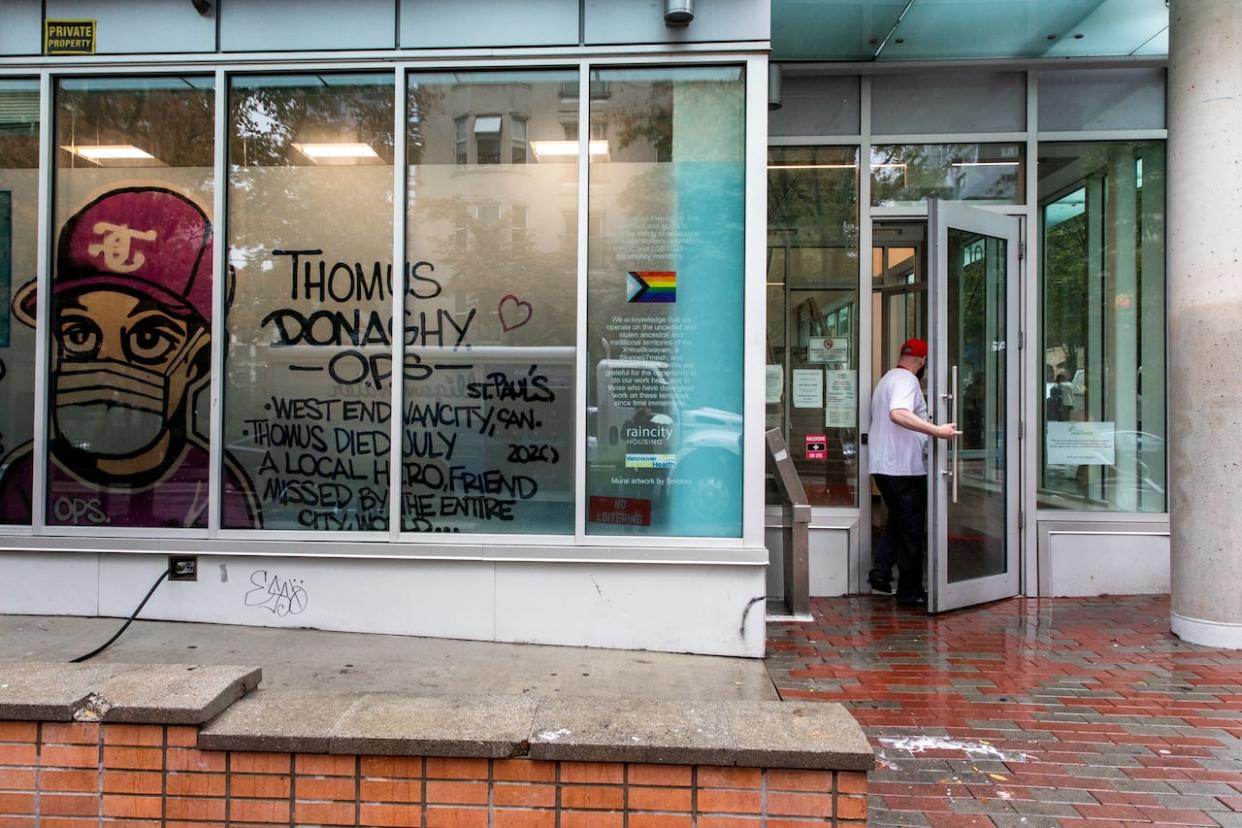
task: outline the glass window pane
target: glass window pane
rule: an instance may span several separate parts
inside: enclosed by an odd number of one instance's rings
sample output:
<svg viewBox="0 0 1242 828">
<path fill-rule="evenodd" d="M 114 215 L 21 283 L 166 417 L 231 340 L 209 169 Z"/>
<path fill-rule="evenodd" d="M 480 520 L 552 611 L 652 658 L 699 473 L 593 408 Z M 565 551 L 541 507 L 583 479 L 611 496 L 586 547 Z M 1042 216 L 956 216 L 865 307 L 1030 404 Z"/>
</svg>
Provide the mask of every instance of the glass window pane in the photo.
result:
<svg viewBox="0 0 1242 828">
<path fill-rule="evenodd" d="M 768 150 L 768 242 L 769 248 L 768 357 L 767 428 L 782 428 L 808 498 L 814 506 L 854 506 L 857 502 L 858 332 L 854 323 L 858 305 L 858 149 L 854 147 L 781 147 Z M 807 395 L 816 383 L 823 388 L 820 395 Z"/>
<path fill-rule="evenodd" d="M 989 144 L 940 144 L 878 145 L 871 148 L 872 206 L 917 206 L 931 198 L 989 204 L 1022 204 L 1025 199 L 1022 144 L 1014 143 Z"/>
<path fill-rule="evenodd" d="M 575 348 L 577 325 L 577 230 L 565 217 L 578 215 L 577 130 L 577 100 L 562 100 L 562 84 L 577 88 L 576 70 L 533 71 L 410 75 L 407 138 L 409 153 L 408 247 L 413 263 L 406 298 L 405 409 L 403 419 L 403 530 L 410 531 L 552 534 L 574 533 Z M 480 150 L 476 163 L 466 165 L 454 157 L 453 123 L 473 117 Z M 485 158 L 479 124 L 483 121 L 495 143 L 496 155 Z M 513 136 L 511 163 L 498 156 L 501 134 Z M 518 136 L 531 153 L 517 158 Z"/>
<path fill-rule="evenodd" d="M 1166 89 L 1164 68 L 1125 68 L 1048 71 L 1039 73 L 1038 112 L 1040 131 L 1106 130 L 1117 129 L 1160 129 L 1165 127 L 1165 103 Z"/>
<path fill-rule="evenodd" d="M 1039 146 L 1041 256 L 1043 389 L 1039 507 L 1095 511 L 1160 512 L 1166 510 L 1165 223 L 1165 144 L 1161 141 L 1142 142 L 1044 143 Z"/>
<path fill-rule="evenodd" d="M 67 79 L 57 82 L 54 217 L 57 243 L 52 272 L 49 450 L 47 524 L 132 527 L 206 527 L 208 512 L 208 396 L 212 302 L 212 173 L 214 154 L 214 95 L 211 77 L 162 76 L 141 78 Z M 16 303 L 24 314 L 34 313 L 34 293 Z"/>
<path fill-rule="evenodd" d="M 227 327 L 224 392 L 224 435 L 230 454 L 225 475 L 222 527 L 237 529 L 258 524 L 239 505 L 256 502 L 264 529 L 385 530 L 388 523 L 392 303 L 392 235 L 394 92 L 392 74 L 333 74 L 233 77 L 229 94 L 229 185 Z"/>
<path fill-rule="evenodd" d="M 606 83 L 611 95 L 592 106 L 588 322 L 587 533 L 738 537 L 741 532 L 742 359 L 743 353 L 745 137 L 744 72 L 735 67 L 600 70 L 593 78 Z"/>
<path fill-rule="evenodd" d="M 973 69 L 964 71 L 879 74 L 872 75 L 872 134 L 877 135 L 900 135 L 945 133 L 1020 132 L 1026 129 L 1026 80 L 1023 72 L 988 72 Z"/>
<path fill-rule="evenodd" d="M 18 308 L 10 308 L 14 293 L 33 283 L 36 271 L 38 224 L 38 188 L 39 84 L 37 80 L 0 79 L 0 459 L 0 524 L 30 524 L 33 469 L 30 442 L 33 437 L 34 403 L 33 398 L 35 337 L 31 318 Z"/>
</svg>

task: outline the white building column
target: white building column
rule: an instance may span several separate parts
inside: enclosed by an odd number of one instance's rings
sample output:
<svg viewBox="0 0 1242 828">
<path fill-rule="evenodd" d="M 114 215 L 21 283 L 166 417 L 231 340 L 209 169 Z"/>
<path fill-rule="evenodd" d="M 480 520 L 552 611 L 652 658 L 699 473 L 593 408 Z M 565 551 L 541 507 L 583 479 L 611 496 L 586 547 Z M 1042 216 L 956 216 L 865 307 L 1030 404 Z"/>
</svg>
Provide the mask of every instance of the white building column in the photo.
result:
<svg viewBox="0 0 1242 828">
<path fill-rule="evenodd" d="M 1188 641 L 1211 646 L 1242 648 L 1242 47 L 1242 4 L 1234 0 L 1174 0 L 1170 5 L 1170 57 L 1168 87 L 1169 161 L 1168 165 L 1169 435 L 1172 574 L 1172 632 Z"/>
</svg>

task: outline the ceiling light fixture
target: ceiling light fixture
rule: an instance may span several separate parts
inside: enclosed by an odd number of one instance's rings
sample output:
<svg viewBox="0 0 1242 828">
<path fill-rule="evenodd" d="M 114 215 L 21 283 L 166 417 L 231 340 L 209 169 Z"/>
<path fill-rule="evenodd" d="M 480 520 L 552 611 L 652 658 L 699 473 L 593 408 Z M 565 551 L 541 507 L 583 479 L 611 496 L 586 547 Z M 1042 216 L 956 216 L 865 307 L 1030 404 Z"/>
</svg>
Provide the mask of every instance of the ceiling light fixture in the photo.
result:
<svg viewBox="0 0 1242 828">
<path fill-rule="evenodd" d="M 952 162 L 952 166 L 957 167 L 973 167 L 996 166 L 1018 166 L 1020 162 L 1016 161 L 975 161 L 973 162 Z"/>
<path fill-rule="evenodd" d="M 684 27 L 694 20 L 693 0 L 666 0 L 665 5 L 664 20 L 667 27 Z"/>
<path fill-rule="evenodd" d="M 292 143 L 294 148 L 309 159 L 316 162 L 321 160 L 340 159 L 378 158 L 378 154 L 369 144 L 361 143 L 329 142 L 331 143 Z"/>
<path fill-rule="evenodd" d="M 768 164 L 768 170 L 779 169 L 798 170 L 811 169 L 857 169 L 857 165 L 853 164 Z"/>
<path fill-rule="evenodd" d="M 132 145 L 63 145 L 61 148 L 73 154 L 95 163 L 112 160 L 137 160 L 154 159 L 153 155 Z"/>
<path fill-rule="evenodd" d="M 531 146 L 537 157 L 543 158 L 548 157 L 562 157 L 577 156 L 579 151 L 579 141 L 532 141 Z M 588 146 L 589 156 L 606 156 L 609 152 L 609 145 L 607 140 L 590 140 Z"/>
<path fill-rule="evenodd" d="M 769 72 L 768 79 L 768 110 L 779 110 L 783 105 L 783 74 L 782 67 L 778 64 L 770 63 L 768 68 Z"/>
</svg>

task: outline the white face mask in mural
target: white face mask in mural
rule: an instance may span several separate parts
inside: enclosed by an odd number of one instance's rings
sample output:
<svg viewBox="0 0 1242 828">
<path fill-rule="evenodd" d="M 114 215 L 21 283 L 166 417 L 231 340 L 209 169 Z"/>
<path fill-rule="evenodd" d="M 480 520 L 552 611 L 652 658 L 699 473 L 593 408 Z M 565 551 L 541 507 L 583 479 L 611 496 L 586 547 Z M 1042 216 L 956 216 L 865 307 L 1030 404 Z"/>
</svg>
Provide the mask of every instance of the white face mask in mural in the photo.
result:
<svg viewBox="0 0 1242 828">
<path fill-rule="evenodd" d="M 97 456 L 115 458 L 133 456 L 157 442 L 166 430 L 169 402 L 171 373 L 181 368 L 197 337 L 186 343 L 168 364 L 166 373 L 115 360 L 66 361 L 61 363 L 55 381 L 55 419 L 58 435 L 76 448 Z"/>
<path fill-rule="evenodd" d="M 131 456 L 157 441 L 164 429 L 167 406 L 167 377 L 163 374 L 140 367 L 110 360 L 62 364 L 56 378 L 56 424 L 59 435 L 76 448 L 99 456 L 112 457 Z"/>
</svg>

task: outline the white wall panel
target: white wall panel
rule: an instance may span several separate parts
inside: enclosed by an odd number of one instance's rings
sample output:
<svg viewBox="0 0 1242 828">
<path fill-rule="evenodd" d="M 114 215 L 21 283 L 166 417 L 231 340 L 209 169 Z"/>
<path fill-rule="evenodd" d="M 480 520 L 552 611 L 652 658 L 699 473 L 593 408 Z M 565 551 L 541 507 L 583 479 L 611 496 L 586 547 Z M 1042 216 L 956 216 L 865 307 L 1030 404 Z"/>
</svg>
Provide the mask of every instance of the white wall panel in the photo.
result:
<svg viewBox="0 0 1242 828">
<path fill-rule="evenodd" d="M 762 566 L 686 566 L 515 564 L 498 566 L 496 577 L 496 637 L 499 641 L 631 648 L 727 655 L 763 656 L 765 642 L 764 609 L 765 586 Z"/>
<path fill-rule="evenodd" d="M 400 39 L 402 48 L 449 48 L 577 45 L 579 41 L 579 0 L 472 0 L 468 10 L 464 10 L 461 0 L 401 0 L 400 23 Z"/>
<path fill-rule="evenodd" d="M 0 552 L 0 614 L 47 614 L 96 615 L 98 610 L 98 556 L 94 554 L 24 553 Z"/>
<path fill-rule="evenodd" d="M 1040 565 L 1047 568 L 1041 578 L 1048 588 L 1040 593 L 1050 597 L 1093 596 L 1112 594 L 1161 594 L 1170 592 L 1170 548 L 1168 535 L 1081 533 L 1060 533 L 1054 530 L 1048 533 L 1046 539 L 1046 554 Z"/>
<path fill-rule="evenodd" d="M 836 529 L 811 529 L 809 533 L 809 594 L 813 597 L 840 596 L 849 593 L 849 566 L 850 534 L 848 530 Z"/>
<path fill-rule="evenodd" d="M 40 0 L 1 0 L 0 5 L 0 55 L 36 55 L 42 52 L 42 5 Z"/>
<path fill-rule="evenodd" d="M 493 632 L 494 565 L 481 562 L 456 562 L 200 556 L 198 582 L 167 582 L 158 589 L 142 615 L 147 618 L 280 627 L 310 627 L 319 629 L 491 640 Z M 102 555 L 100 565 L 100 614 L 128 617 L 167 561 L 163 555 Z M 305 600 L 305 608 L 298 611 L 297 600 Z"/>
<path fill-rule="evenodd" d="M 132 54 L 210 52 L 216 49 L 216 28 L 215 9 L 207 15 L 199 15 L 189 0 L 126 0 L 122 3 L 103 0 L 46 0 L 46 15 L 48 19 L 93 19 L 97 21 L 97 53 L 119 53 Z M 263 26 L 265 32 L 272 32 L 277 27 Z M 4 29 L 7 21 L 0 21 L 0 30 Z M 7 3 L 2 15 L 7 18 Z M 37 51 L 41 51 L 41 41 Z"/>
<path fill-rule="evenodd" d="M 347 3 L 328 0 L 226 0 L 220 18 L 220 47 L 222 51 L 281 51 L 316 50 L 392 49 L 396 41 L 396 0 L 351 0 Z"/>
<path fill-rule="evenodd" d="M 764 654 L 764 567 L 752 565 L 669 565 L 348 559 L 201 555 L 197 582 L 166 581 L 157 589 L 140 617 L 151 619 L 345 631 L 759 657 Z M 167 563 L 166 555 L 99 553 L 0 553 L 0 613 L 128 617 Z"/>
<path fill-rule="evenodd" d="M 695 4 L 695 20 L 685 27 L 667 27 L 663 21 L 664 0 L 585 0 L 585 44 L 667 43 L 751 40 L 768 40 L 770 31 L 770 8 L 767 0 L 702 0 Z"/>
</svg>

